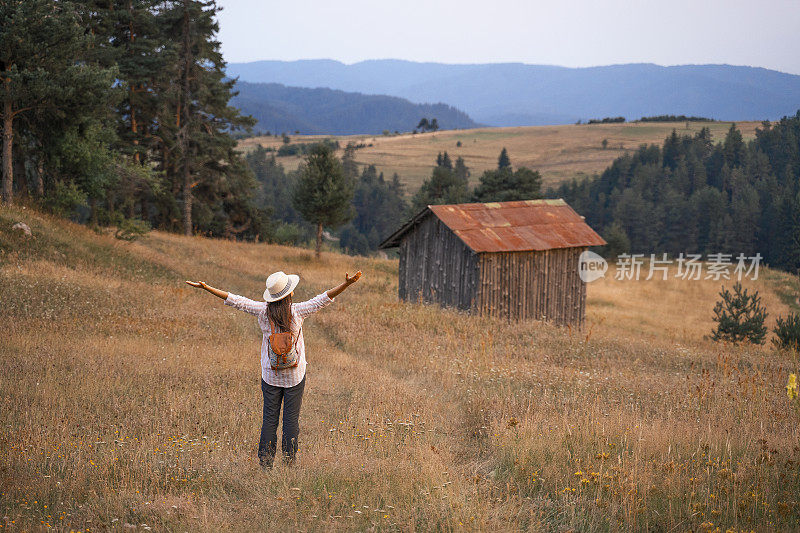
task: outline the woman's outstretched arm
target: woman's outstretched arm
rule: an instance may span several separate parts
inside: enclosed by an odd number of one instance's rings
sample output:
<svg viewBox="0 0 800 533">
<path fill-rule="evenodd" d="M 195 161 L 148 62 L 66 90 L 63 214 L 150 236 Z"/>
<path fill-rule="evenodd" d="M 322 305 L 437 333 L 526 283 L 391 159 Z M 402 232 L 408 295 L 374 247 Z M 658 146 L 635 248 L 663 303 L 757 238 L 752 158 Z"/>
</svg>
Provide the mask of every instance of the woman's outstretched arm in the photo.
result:
<svg viewBox="0 0 800 533">
<path fill-rule="evenodd" d="M 196 282 L 187 280 L 186 283 L 194 287 L 204 289 L 214 295 L 224 300 L 228 298 L 228 292 L 215 288 L 206 284 L 205 282 L 201 281 Z"/>
<path fill-rule="evenodd" d="M 259 315 L 266 307 L 266 302 L 259 302 L 209 286 L 205 282 L 201 281 L 196 282 L 192 281 L 186 281 L 186 283 L 194 287 L 201 288 L 224 300 L 225 304 L 250 314 L 255 315 Z"/>
<path fill-rule="evenodd" d="M 307 301 L 293 304 L 293 309 L 300 318 L 304 319 L 320 310 L 330 304 L 336 296 L 337 296 L 361 277 L 361 271 L 358 272 L 352 276 L 345 274 L 345 282 L 334 288 L 322 293 Z"/>
<path fill-rule="evenodd" d="M 345 282 L 344 282 L 336 287 L 329 290 L 327 292 L 328 297 L 332 299 L 340 294 L 351 285 L 360 279 L 362 272 L 358 270 L 353 276 L 349 276 L 345 272 Z"/>
</svg>

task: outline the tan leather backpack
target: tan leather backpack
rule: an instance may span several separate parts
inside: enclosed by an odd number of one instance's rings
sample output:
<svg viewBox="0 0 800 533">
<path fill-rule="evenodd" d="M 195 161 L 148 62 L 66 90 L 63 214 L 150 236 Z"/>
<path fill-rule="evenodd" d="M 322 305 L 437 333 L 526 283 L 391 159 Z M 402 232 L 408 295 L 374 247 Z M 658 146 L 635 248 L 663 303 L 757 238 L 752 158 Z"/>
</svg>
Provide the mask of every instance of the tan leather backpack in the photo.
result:
<svg viewBox="0 0 800 533">
<path fill-rule="evenodd" d="M 301 334 L 302 328 L 297 332 L 297 337 L 293 339 L 293 335 L 291 331 L 273 333 L 268 336 L 268 345 L 270 365 L 272 369 L 278 370 L 296 367 L 299 363 L 300 356 L 297 349 L 297 343 Z M 272 332 L 277 329 L 270 319 L 270 325 Z"/>
</svg>

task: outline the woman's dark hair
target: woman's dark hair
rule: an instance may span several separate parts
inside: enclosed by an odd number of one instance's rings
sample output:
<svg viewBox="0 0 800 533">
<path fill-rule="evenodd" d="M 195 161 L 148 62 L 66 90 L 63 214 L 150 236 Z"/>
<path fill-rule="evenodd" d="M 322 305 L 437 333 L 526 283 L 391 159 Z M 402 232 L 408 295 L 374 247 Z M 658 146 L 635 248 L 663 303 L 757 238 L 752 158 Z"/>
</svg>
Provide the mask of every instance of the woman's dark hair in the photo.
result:
<svg viewBox="0 0 800 533">
<path fill-rule="evenodd" d="M 292 298 L 290 294 L 280 300 L 273 302 L 268 302 L 267 307 L 267 314 L 269 319 L 277 326 L 278 332 L 283 332 L 290 331 L 292 319 L 291 310 Z"/>
</svg>

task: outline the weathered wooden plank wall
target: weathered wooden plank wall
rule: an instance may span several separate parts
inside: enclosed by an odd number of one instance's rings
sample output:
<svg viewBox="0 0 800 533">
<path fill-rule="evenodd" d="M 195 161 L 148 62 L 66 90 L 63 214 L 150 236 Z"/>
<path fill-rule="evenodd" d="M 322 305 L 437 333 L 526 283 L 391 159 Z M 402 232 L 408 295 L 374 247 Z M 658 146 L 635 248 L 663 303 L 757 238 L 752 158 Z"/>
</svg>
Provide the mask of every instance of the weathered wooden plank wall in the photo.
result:
<svg viewBox="0 0 800 533">
<path fill-rule="evenodd" d="M 533 252 L 479 253 L 478 267 L 480 280 L 475 309 L 478 313 L 515 320 L 536 319 L 548 320 L 560 324 L 582 325 L 584 319 L 586 291 L 585 284 L 580 280 L 578 268 L 578 256 L 586 248 L 568 248 Z"/>
<path fill-rule="evenodd" d="M 537 319 L 564 325 L 582 326 L 585 313 L 586 287 L 579 277 L 578 260 L 585 247 L 555 249 L 538 252 L 475 253 L 435 216 L 428 216 L 403 238 L 400 247 L 399 282 L 399 295 L 402 300 L 433 302 L 452 307 L 472 310 L 480 314 L 516 320 Z"/>
<path fill-rule="evenodd" d="M 472 309 L 475 297 L 478 255 L 468 248 L 450 229 L 434 216 L 428 216 L 400 242 L 399 295 L 402 300 L 433 302 L 461 309 Z"/>
</svg>

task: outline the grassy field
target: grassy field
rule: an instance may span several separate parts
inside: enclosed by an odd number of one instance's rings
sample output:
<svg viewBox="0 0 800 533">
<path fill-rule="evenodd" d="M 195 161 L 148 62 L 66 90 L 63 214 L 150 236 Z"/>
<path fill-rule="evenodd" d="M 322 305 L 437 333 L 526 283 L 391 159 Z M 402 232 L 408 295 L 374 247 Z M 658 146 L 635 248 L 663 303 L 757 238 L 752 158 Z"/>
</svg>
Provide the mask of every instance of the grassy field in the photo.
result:
<svg viewBox="0 0 800 533">
<path fill-rule="evenodd" d="M 336 137 L 343 148 L 348 142 L 373 144 L 356 152 L 356 161 L 361 164 L 373 164 L 388 177 L 397 172 L 410 191 L 415 191 L 430 174 L 438 153 L 446 150 L 454 160 L 459 156 L 463 157 L 472 173 L 472 184 L 476 184 L 483 170 L 496 168 L 498 156 L 503 147 L 507 147 L 514 166 L 526 166 L 541 172 L 545 186 L 553 185 L 570 178 L 602 172 L 614 159 L 642 144 L 654 143 L 661 145 L 674 128 L 681 134 L 696 132 L 703 127 L 710 127 L 714 140 L 722 140 L 730 127 L 730 122 L 698 123 L 636 123 L 550 126 L 453 130 L 413 135 L 407 134 L 392 136 L 352 136 Z M 280 137 L 257 137 L 240 141 L 240 147 L 246 151 L 257 145 L 277 148 L 283 143 Z M 736 123 L 746 139 L 753 138 L 758 122 Z M 301 161 L 301 157 L 282 157 L 278 159 L 288 169 L 295 169 Z M 291 136 L 292 142 L 308 142 L 324 137 L 314 136 Z M 609 142 L 606 149 L 601 146 L 604 138 Z"/>
<path fill-rule="evenodd" d="M 494 530 L 573 531 L 783 531 L 800 529 L 800 408 L 789 402 L 783 386 L 799 363 L 766 347 L 729 347 L 706 341 L 719 282 L 598 280 L 588 286 L 587 326 L 582 332 L 535 322 L 510 324 L 397 300 L 397 262 L 325 253 L 318 263 L 309 250 L 193 238 L 155 232 L 131 244 L 23 208 L 0 208 L 0 352 L 5 368 L 0 377 L 0 521 L 1 530 L 166 531 Z M 224 306 L 215 297 L 182 284 L 184 279 L 197 279 L 257 299 L 267 273 L 281 268 L 303 277 L 296 296 L 310 298 L 358 267 L 364 279 L 306 323 L 309 367 L 301 424 L 299 463 L 263 472 L 255 456 L 260 424 L 259 331 L 252 317 Z M 745 283 L 760 290 L 770 313 L 769 323 L 796 303 L 799 281 L 779 272 L 764 271 L 758 280 Z M 28 241 L 9 230 L 14 221 L 26 220 L 36 236 Z"/>
</svg>

